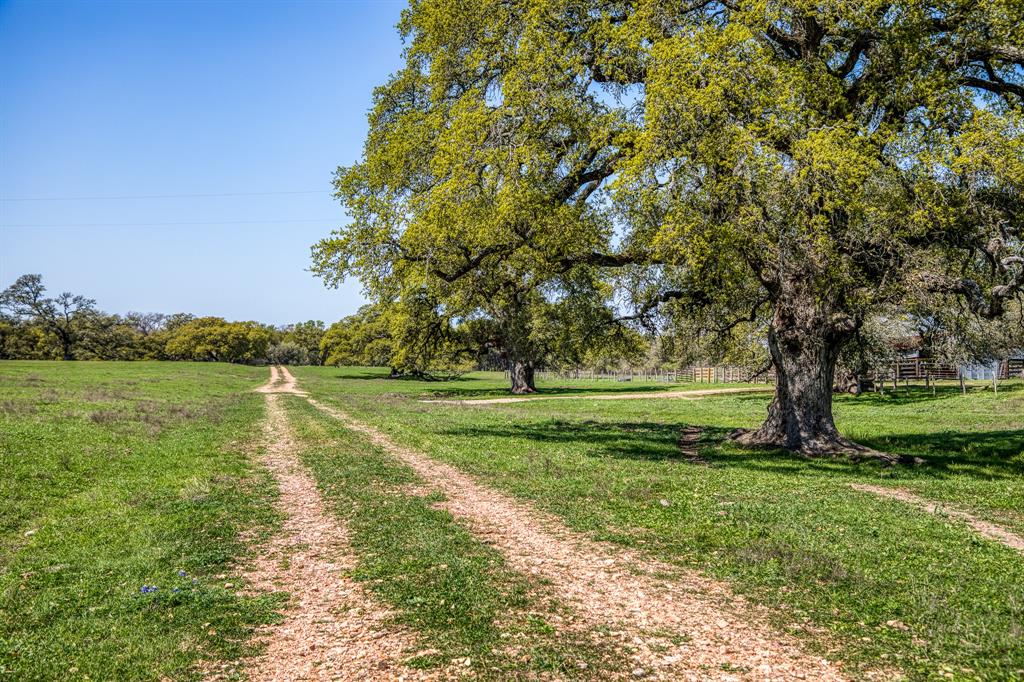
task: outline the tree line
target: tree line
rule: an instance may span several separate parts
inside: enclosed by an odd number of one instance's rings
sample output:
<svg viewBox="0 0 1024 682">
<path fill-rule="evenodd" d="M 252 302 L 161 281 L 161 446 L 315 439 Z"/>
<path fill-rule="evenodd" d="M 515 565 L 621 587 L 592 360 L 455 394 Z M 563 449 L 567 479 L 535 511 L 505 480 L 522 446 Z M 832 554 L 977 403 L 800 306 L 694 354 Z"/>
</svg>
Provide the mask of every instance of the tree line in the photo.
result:
<svg viewBox="0 0 1024 682">
<path fill-rule="evenodd" d="M 40 274 L 24 274 L 0 294 L 0 359 L 127 360 L 177 360 L 252 363 L 355 365 L 390 367 L 394 376 L 445 377 L 476 368 L 505 369 L 507 360 L 496 344 L 494 326 L 484 321 L 457 321 L 439 314 L 427 301 L 413 301 L 401 306 L 365 305 L 357 313 L 327 326 L 317 319 L 278 327 L 254 321 L 229 321 L 219 317 L 200 317 L 187 313 L 166 314 L 130 312 L 123 315 L 104 313 L 92 298 L 68 292 L 49 297 Z M 610 363 L 640 356 L 642 340 L 636 333 L 616 341 L 607 330 L 601 353 L 583 354 L 572 330 L 552 324 L 544 339 L 536 339 L 547 367 L 578 365 L 589 362 Z"/>
<path fill-rule="evenodd" d="M 483 320 L 455 320 L 440 314 L 425 300 L 414 300 L 400 306 L 365 305 L 357 313 L 327 326 L 318 319 L 278 327 L 254 321 L 229 321 L 219 317 L 198 317 L 189 313 L 166 314 L 130 312 L 121 316 L 100 311 L 94 299 L 67 291 L 50 297 L 40 274 L 24 274 L 0 294 L 0 359 L 127 360 L 179 360 L 261 364 L 390 366 L 392 376 L 450 377 L 475 368 L 505 369 L 507 360 L 496 344 L 494 326 Z M 583 354 L 572 330 L 553 324 L 536 343 L 547 367 L 557 367 L 594 362 L 607 364 L 641 356 L 642 339 L 634 332 L 628 337 L 601 330 L 606 337 L 599 353 Z"/>
<path fill-rule="evenodd" d="M 197 317 L 188 313 L 167 314 L 130 312 L 124 315 L 109 314 L 97 309 L 95 300 L 67 292 L 49 297 L 40 275 L 27 273 L 0 294 L 0 359 L 127 360 L 180 360 L 252 363 L 323 364 L 326 351 L 321 345 L 326 330 L 323 322 L 314 320 L 278 327 L 251 321 L 228 321 L 219 317 Z"/>
<path fill-rule="evenodd" d="M 328 326 L 318 319 L 281 326 L 180 313 L 170 314 L 130 312 L 122 316 L 97 310 L 95 300 L 67 292 L 49 298 L 39 275 L 24 275 L 0 295 L 0 359 L 129 360 L 177 360 L 264 364 L 390 367 L 392 377 L 450 378 L 472 370 L 510 370 L 514 362 L 504 350 L 495 323 L 485 320 L 455 320 L 441 315 L 424 300 L 417 306 L 370 304 Z M 724 339 L 721 334 L 678 325 L 655 332 L 639 330 L 608 318 L 569 327 L 554 321 L 537 340 L 536 369 L 560 371 L 679 371 L 691 366 L 718 363 L 744 370 L 747 378 L 754 379 L 772 368 L 771 357 L 763 340 L 764 327 Z M 981 363 L 1024 351 L 1024 315 L 1018 303 L 999 325 L 954 310 L 871 318 L 843 353 L 838 365 L 835 389 L 858 393 L 875 373 L 889 371 L 909 342 L 930 361 L 952 366 Z M 589 325 L 591 335 L 580 337 L 579 330 Z"/>
</svg>

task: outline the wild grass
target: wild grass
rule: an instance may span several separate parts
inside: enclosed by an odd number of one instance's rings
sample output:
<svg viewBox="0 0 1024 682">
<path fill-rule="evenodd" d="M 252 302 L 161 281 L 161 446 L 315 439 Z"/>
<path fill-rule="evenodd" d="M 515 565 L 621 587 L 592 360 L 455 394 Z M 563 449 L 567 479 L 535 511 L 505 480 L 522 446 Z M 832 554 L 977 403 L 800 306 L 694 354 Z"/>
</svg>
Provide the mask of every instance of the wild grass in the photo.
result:
<svg viewBox="0 0 1024 682">
<path fill-rule="evenodd" d="M 977 384 L 966 397 L 953 385 L 836 399 L 837 422 L 844 433 L 875 448 L 924 458 L 924 465 L 891 467 L 840 460 L 805 460 L 780 452 L 738 450 L 724 439 L 733 428 L 756 426 L 770 397 L 762 394 L 720 396 L 694 402 L 657 398 L 658 382 L 649 400 L 587 401 L 591 393 L 642 388 L 631 382 L 540 382 L 541 390 L 581 399 L 480 406 L 425 404 L 417 399 L 442 396 L 479 397 L 504 394 L 504 380 L 498 374 L 471 375 L 451 384 L 386 380 L 378 369 L 294 368 L 303 388 L 422 451 L 559 516 L 579 531 L 730 581 L 736 591 L 770 607 L 777 626 L 805 638 L 808 646 L 843 661 L 854 672 L 885 667 L 904 671 L 912 679 L 1024 679 L 1024 558 L 954 520 L 850 489 L 851 482 L 897 485 L 1024 533 L 1024 384 L 1004 383 L 997 396 Z M 0 679 L 189 679 L 242 655 L 255 625 L 277 619 L 279 596 L 243 597 L 234 568 L 247 551 L 238 536 L 258 537 L 274 528 L 273 483 L 254 463 L 250 445 L 263 414 L 262 397 L 249 391 L 266 380 L 266 369 L 196 363 L 15 363 L 0 363 Z M 481 677 L 593 676 L 622 665 L 614 654 L 553 626 L 562 611 L 541 586 L 507 568 L 498 554 L 472 536 L 420 489 L 414 475 L 371 444 L 294 398 L 284 396 L 301 438 L 304 457 L 332 510 L 349 524 L 358 561 L 355 576 L 421 636 L 425 649 L 415 663 L 427 667 L 470 661 L 468 668 Z"/>
<path fill-rule="evenodd" d="M 35 680 L 70 679 L 191 679 L 200 677 L 200 666 L 233 660 L 244 651 L 253 626 L 274 619 L 277 596 L 245 597 L 224 586 L 239 583 L 233 567 L 245 550 L 238 537 L 242 529 L 264 533 L 276 522 L 271 503 L 275 488 L 265 474 L 252 466 L 247 446 L 263 413 L 261 397 L 247 391 L 265 381 L 266 370 L 219 365 L 140 363 L 76 363 L 0 362 L 0 389 L 4 398 L 0 412 L 0 679 Z"/>
<path fill-rule="evenodd" d="M 964 397 L 955 386 L 901 390 L 894 394 L 836 398 L 837 423 L 843 432 L 875 448 L 924 458 L 923 465 L 890 467 L 842 460 L 805 460 L 780 452 L 739 450 L 724 440 L 731 429 L 756 425 L 767 407 L 768 395 L 721 396 L 694 402 L 666 399 L 627 401 L 545 401 L 485 406 L 422 404 L 415 399 L 436 391 L 437 384 L 369 378 L 365 369 L 295 368 L 303 389 L 390 433 L 395 439 L 474 474 L 482 480 L 561 516 L 576 529 L 730 581 L 734 589 L 771 608 L 778 625 L 806 638 L 808 646 L 845 661 L 852 671 L 886 667 L 903 670 L 912 679 L 952 678 L 998 680 L 1024 678 L 1024 556 L 979 536 L 962 523 L 850 489 L 850 482 L 898 485 L 930 499 L 950 503 L 1020 531 L 1024 528 L 1024 384 L 1005 382 L 997 396 L 977 385 Z M 680 432 L 687 426 L 700 427 L 699 462 L 679 451 Z M 464 378 L 463 393 L 478 379 L 488 391 L 502 379 L 493 376 Z"/>
</svg>

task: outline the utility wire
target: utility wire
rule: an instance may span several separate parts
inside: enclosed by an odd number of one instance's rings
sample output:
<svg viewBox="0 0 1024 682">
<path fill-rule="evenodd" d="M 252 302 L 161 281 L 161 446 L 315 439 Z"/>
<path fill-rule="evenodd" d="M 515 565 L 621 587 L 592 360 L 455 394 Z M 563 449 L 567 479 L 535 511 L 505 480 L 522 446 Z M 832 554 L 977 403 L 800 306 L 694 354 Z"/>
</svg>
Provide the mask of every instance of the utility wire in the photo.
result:
<svg viewBox="0 0 1024 682">
<path fill-rule="evenodd" d="M 141 222 L 107 223 L 102 222 L 96 223 L 37 224 L 0 224 L 0 229 L 13 228 L 55 228 L 100 227 L 147 227 L 170 226 L 221 225 L 281 224 L 292 223 L 333 223 L 338 221 L 337 217 L 320 219 L 292 219 L 258 220 L 208 221 L 189 221 L 155 222 L 145 223 Z"/>
<path fill-rule="evenodd" d="M 284 191 L 250 192 L 177 194 L 129 195 L 114 196 L 108 195 L 98 196 L 46 197 L 33 197 L 11 198 L 0 197 L 0 202 L 29 202 L 62 201 L 107 200 L 160 199 L 193 198 L 238 197 L 268 196 L 277 195 L 328 194 L 328 190 L 304 190 L 302 191 Z"/>
</svg>

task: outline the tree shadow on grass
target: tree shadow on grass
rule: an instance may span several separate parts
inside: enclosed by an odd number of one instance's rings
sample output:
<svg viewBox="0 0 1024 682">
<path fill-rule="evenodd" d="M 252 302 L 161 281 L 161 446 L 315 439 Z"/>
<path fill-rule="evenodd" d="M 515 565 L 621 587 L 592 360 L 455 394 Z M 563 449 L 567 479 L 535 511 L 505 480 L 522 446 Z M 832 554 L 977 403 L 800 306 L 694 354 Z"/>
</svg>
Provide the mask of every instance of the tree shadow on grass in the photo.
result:
<svg viewBox="0 0 1024 682">
<path fill-rule="evenodd" d="M 680 446 L 680 439 L 687 425 L 655 422 L 577 420 L 556 419 L 536 422 L 470 426 L 444 429 L 439 435 L 473 438 L 499 438 L 553 444 L 585 444 L 588 456 L 654 462 L 676 461 L 681 465 L 695 466 L 693 454 Z M 894 465 L 900 472 L 913 477 L 941 477 L 963 475 L 989 479 L 1024 476 L 1024 429 L 983 431 L 946 431 L 923 434 L 907 433 L 862 440 L 863 444 L 881 451 L 920 457 L 925 461 L 915 465 Z M 727 440 L 731 427 L 693 425 L 703 430 L 699 442 L 700 464 L 716 467 L 734 467 L 790 475 L 815 475 L 825 472 L 836 474 L 858 475 L 891 467 L 876 460 L 853 461 L 842 457 L 809 459 L 781 450 L 750 449 L 737 446 Z"/>
<path fill-rule="evenodd" d="M 584 397 L 595 394 L 646 393 L 652 393 L 679 390 L 675 384 L 655 385 L 635 385 L 615 383 L 604 386 L 559 386 L 555 385 L 539 387 L 536 393 L 522 396 L 513 395 L 508 388 L 460 387 L 446 387 L 428 391 L 423 397 L 436 398 L 469 399 L 479 397 L 522 397 L 526 399 L 533 397 L 577 396 Z"/>
</svg>

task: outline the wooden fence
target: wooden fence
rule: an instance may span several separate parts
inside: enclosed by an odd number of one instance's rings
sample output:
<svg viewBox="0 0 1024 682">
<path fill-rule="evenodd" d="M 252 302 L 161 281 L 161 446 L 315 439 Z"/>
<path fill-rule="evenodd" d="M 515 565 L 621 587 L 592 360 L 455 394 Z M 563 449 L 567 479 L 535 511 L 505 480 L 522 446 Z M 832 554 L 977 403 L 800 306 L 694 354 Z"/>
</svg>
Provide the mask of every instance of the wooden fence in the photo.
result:
<svg viewBox="0 0 1024 682">
<path fill-rule="evenodd" d="M 881 369 L 875 372 L 876 379 L 906 381 L 915 380 L 919 381 L 923 380 L 926 384 L 933 380 L 957 380 L 961 373 L 961 368 L 953 365 L 936 362 L 928 359 L 914 358 L 898 360 L 891 368 Z M 1000 360 L 997 376 L 1000 381 L 1012 378 L 1024 378 L 1024 359 L 1018 358 Z"/>
<path fill-rule="evenodd" d="M 751 378 L 751 369 L 730 366 L 692 366 L 678 370 L 661 370 L 631 369 L 608 372 L 580 369 L 554 370 L 538 370 L 535 375 L 539 379 L 570 379 L 603 380 L 623 382 L 634 381 L 655 381 L 697 383 L 763 383 L 770 384 L 776 382 L 773 369 Z M 936 380 L 958 380 L 961 370 L 956 366 L 920 358 L 900 359 L 891 366 L 877 369 L 873 374 L 874 381 L 893 382 L 923 381 L 926 385 Z M 1013 358 L 1001 361 L 998 379 L 1024 378 L 1024 358 Z"/>
<path fill-rule="evenodd" d="M 737 383 L 741 382 L 764 383 L 774 383 L 774 372 L 763 373 L 756 377 L 751 377 L 751 370 L 744 368 L 725 366 L 695 366 L 679 370 L 653 370 L 637 369 L 606 372 L 576 369 L 556 371 L 552 370 L 538 370 L 534 375 L 539 379 L 570 379 L 607 380 L 623 382 L 634 381 L 656 381 L 696 383 Z"/>
</svg>

